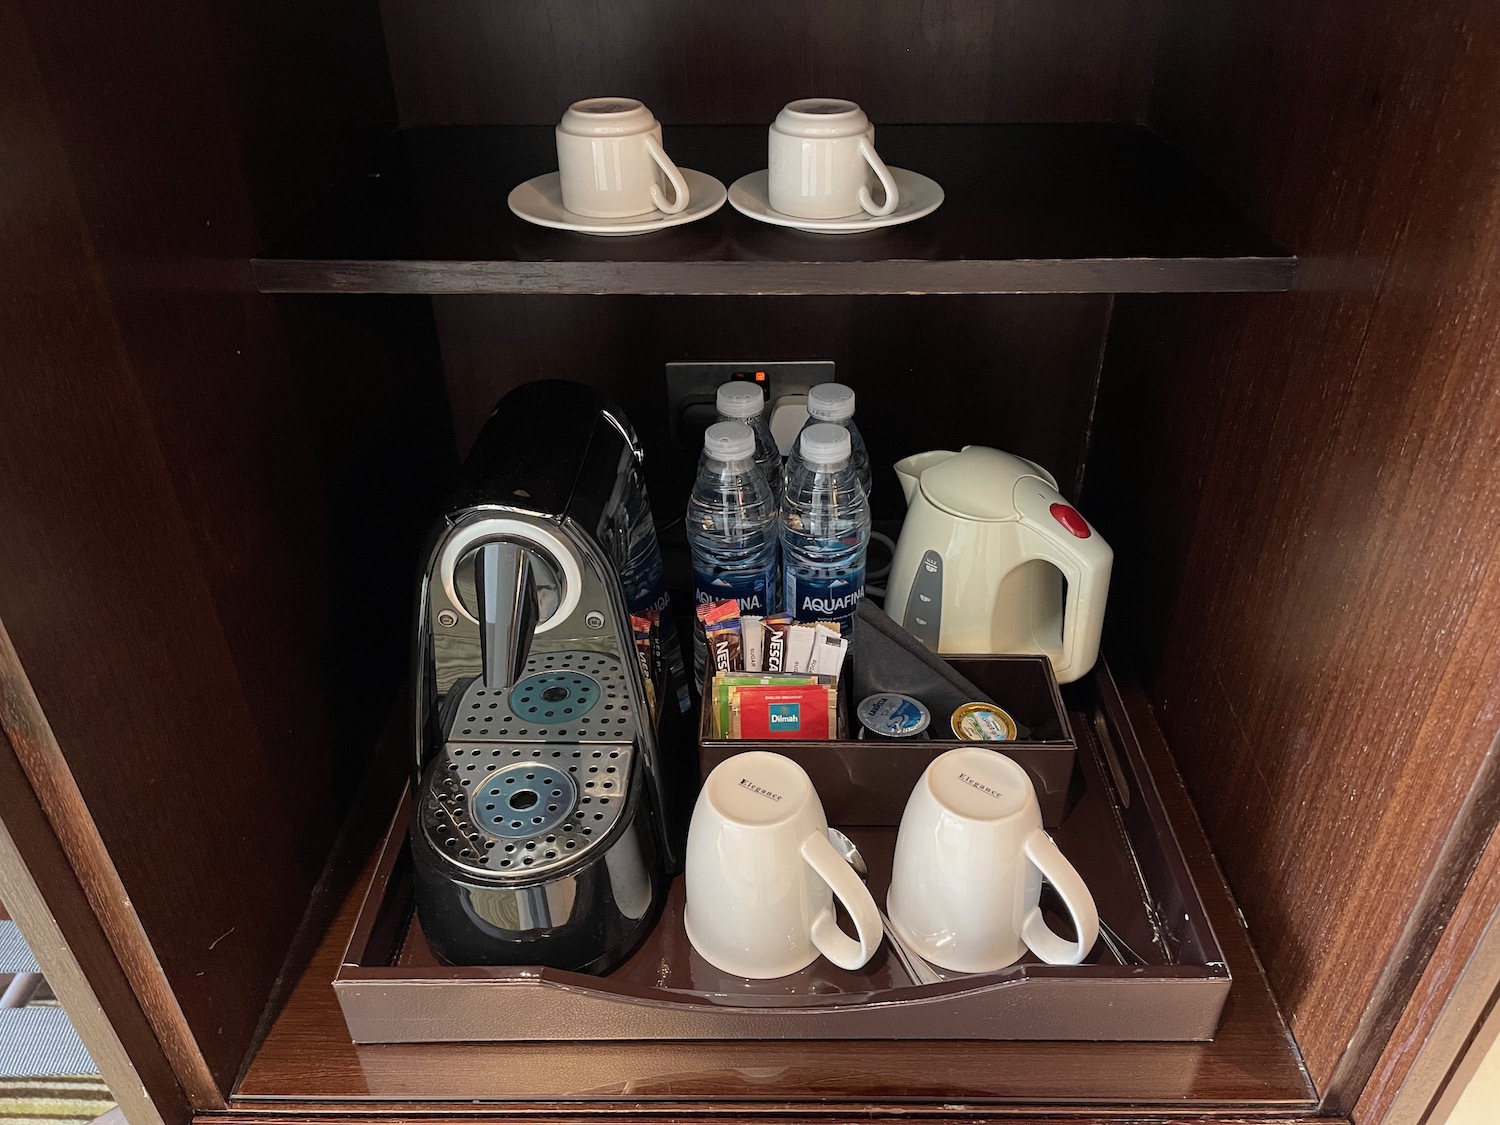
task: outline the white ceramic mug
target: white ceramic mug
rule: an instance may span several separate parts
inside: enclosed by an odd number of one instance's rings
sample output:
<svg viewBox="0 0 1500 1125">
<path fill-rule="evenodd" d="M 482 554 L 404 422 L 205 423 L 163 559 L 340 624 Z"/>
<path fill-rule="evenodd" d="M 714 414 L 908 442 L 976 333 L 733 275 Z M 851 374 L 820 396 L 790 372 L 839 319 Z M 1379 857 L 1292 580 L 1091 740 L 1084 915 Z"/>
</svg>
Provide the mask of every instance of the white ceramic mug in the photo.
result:
<svg viewBox="0 0 1500 1125">
<path fill-rule="evenodd" d="M 629 98 L 607 97 L 578 101 L 569 107 L 555 131 L 561 193 L 564 208 L 578 215 L 590 217 L 630 217 L 658 210 L 671 215 L 680 212 L 689 204 L 689 190 L 681 173 L 662 148 L 662 127 L 643 103 Z"/>
<path fill-rule="evenodd" d="M 700 793 L 691 821 L 687 848 L 685 930 L 694 949 L 717 968 L 746 978 L 769 979 L 798 972 L 822 954 L 835 964 L 850 971 L 860 968 L 872 957 L 883 937 L 878 909 L 867 888 L 829 841 L 823 807 L 805 770 L 784 756 L 755 750 L 732 757 L 712 770 Z M 833 901 L 835 894 L 854 923 L 857 937 L 852 939 L 837 926 Z"/>
<path fill-rule="evenodd" d="M 770 127 L 768 155 L 768 201 L 772 209 L 789 216 L 813 219 L 836 219 L 858 214 L 862 210 L 876 217 L 890 214 L 899 205 L 899 192 L 888 168 L 875 151 L 873 126 L 857 104 L 840 99 L 812 98 L 788 103 Z M 883 191 L 882 203 L 877 204 L 871 191 L 877 183 Z"/>
<path fill-rule="evenodd" d="M 1033 784 L 1023 768 L 999 752 L 977 746 L 951 750 L 932 762 L 910 796 L 899 829 L 887 907 L 894 928 L 916 953 L 943 968 L 969 973 L 997 971 L 1019 960 L 1028 948 L 1048 964 L 1079 964 L 1092 948 L 1098 936 L 1098 914 L 1088 887 L 1044 830 Z M 1070 941 L 1054 933 L 1043 920 L 1038 904 L 1043 876 L 1056 888 L 1071 914 L 1078 938 Z"/>
</svg>

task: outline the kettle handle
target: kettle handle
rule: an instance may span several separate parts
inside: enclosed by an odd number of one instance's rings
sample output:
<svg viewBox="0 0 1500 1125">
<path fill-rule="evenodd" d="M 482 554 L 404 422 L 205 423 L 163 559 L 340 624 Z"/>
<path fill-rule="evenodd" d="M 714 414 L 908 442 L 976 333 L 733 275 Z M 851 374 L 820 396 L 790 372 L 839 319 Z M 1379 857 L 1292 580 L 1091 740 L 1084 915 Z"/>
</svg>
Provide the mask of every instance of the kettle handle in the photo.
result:
<svg viewBox="0 0 1500 1125">
<path fill-rule="evenodd" d="M 1021 517 L 1023 550 L 1027 559 L 1041 559 L 1059 567 L 1068 582 L 1062 628 L 1062 652 L 1053 664 L 1058 683 L 1072 682 L 1087 673 L 1097 659 L 1114 553 L 1098 532 L 1057 491 L 1041 478 L 1025 477 L 1015 485 L 1014 500 Z"/>
</svg>

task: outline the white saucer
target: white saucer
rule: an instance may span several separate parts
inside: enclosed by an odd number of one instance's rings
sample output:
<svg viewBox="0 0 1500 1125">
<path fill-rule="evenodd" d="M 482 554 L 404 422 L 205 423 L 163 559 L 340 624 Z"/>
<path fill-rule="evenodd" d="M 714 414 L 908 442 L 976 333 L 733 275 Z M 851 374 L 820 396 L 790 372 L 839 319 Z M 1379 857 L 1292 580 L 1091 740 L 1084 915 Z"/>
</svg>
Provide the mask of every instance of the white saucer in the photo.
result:
<svg viewBox="0 0 1500 1125">
<path fill-rule="evenodd" d="M 581 216 L 566 210 L 562 204 L 559 173 L 553 172 L 533 178 L 515 187 L 507 198 L 512 212 L 522 219 L 541 226 L 587 234 L 613 236 L 640 234 L 690 223 L 713 213 L 723 205 L 727 194 L 723 184 L 712 176 L 686 168 L 680 168 L 689 191 L 689 204 L 683 211 L 673 214 L 658 212 L 620 218 L 602 218 Z"/>
<path fill-rule="evenodd" d="M 891 167 L 890 172 L 897 185 L 899 204 L 892 213 L 884 216 L 859 215 L 824 220 L 795 217 L 773 210 L 768 203 L 768 171 L 764 169 L 741 177 L 728 189 L 729 203 L 741 213 L 758 221 L 818 234 L 841 234 L 862 232 L 911 222 L 935 211 L 944 201 L 944 190 L 933 179 L 912 171 Z"/>
</svg>

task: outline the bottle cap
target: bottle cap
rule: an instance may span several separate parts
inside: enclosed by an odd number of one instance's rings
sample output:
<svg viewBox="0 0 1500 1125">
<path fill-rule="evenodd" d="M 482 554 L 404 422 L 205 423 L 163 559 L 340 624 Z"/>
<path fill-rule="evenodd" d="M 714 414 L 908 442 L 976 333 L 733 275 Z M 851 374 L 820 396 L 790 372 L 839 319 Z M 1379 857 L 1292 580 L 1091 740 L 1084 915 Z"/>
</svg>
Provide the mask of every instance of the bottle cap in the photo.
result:
<svg viewBox="0 0 1500 1125">
<path fill-rule="evenodd" d="M 825 466 L 849 460 L 851 452 L 851 440 L 848 430 L 841 426 L 828 423 L 816 423 L 803 430 L 800 439 L 800 450 L 803 459 L 807 464 Z"/>
<path fill-rule="evenodd" d="M 807 408 L 810 416 L 821 421 L 834 422 L 845 421 L 855 414 L 856 395 L 852 388 L 838 383 L 824 383 L 813 387 L 808 391 Z"/>
<path fill-rule="evenodd" d="M 716 395 L 716 409 L 722 415 L 729 418 L 754 418 L 762 413 L 764 406 L 764 392 L 758 384 L 744 381 L 723 383 L 718 387 Z"/>
<path fill-rule="evenodd" d="M 747 459 L 753 456 L 755 447 L 755 437 L 749 427 L 740 422 L 717 422 L 707 428 L 704 437 L 704 448 L 706 455 L 715 460 L 726 462 Z"/>
</svg>

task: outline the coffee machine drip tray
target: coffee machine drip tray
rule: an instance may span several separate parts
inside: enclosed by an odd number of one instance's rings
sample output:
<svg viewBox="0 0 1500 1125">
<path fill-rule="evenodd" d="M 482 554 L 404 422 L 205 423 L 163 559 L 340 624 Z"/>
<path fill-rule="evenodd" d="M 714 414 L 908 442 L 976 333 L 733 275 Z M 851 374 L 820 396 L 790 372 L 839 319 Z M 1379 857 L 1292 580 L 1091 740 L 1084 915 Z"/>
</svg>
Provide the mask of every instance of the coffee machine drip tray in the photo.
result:
<svg viewBox="0 0 1500 1125">
<path fill-rule="evenodd" d="M 449 742 L 434 767 L 421 808 L 421 827 L 431 846 L 457 867 L 492 880 L 511 876 L 529 881 L 570 863 L 608 835 L 624 810 L 634 754 L 630 743 L 564 747 L 533 744 L 497 746 L 493 743 Z"/>
<path fill-rule="evenodd" d="M 526 660 L 525 673 L 509 691 L 489 687 L 478 677 L 465 688 L 448 726 L 448 740 L 536 741 L 564 743 L 591 742 L 633 742 L 640 731 L 624 665 L 617 656 L 600 651 L 536 651 Z"/>
</svg>

